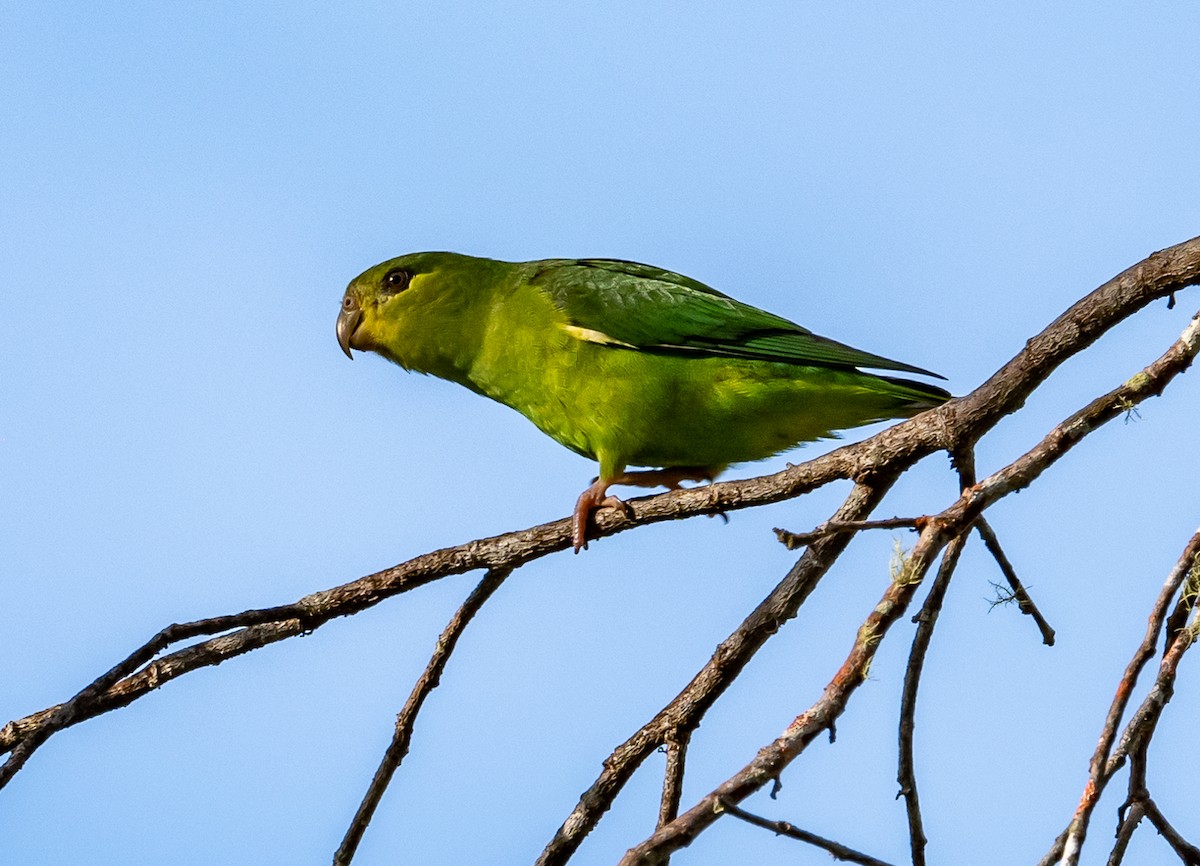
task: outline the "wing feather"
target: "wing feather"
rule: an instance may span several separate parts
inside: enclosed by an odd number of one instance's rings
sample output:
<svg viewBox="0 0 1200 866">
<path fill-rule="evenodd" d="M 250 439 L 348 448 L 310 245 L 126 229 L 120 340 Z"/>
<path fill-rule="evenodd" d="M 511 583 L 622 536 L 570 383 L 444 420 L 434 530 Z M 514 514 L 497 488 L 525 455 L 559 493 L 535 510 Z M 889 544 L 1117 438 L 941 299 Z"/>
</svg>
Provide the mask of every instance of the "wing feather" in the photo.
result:
<svg viewBox="0 0 1200 866">
<path fill-rule="evenodd" d="M 592 341 L 644 351 L 742 358 L 795 364 L 840 367 L 862 367 L 942 377 L 925 369 L 865 352 L 818 335 L 793 322 L 743 303 L 687 276 L 647 265 L 611 259 L 558 260 L 540 261 L 529 282 L 548 294 L 566 315 L 572 325 Z"/>
</svg>

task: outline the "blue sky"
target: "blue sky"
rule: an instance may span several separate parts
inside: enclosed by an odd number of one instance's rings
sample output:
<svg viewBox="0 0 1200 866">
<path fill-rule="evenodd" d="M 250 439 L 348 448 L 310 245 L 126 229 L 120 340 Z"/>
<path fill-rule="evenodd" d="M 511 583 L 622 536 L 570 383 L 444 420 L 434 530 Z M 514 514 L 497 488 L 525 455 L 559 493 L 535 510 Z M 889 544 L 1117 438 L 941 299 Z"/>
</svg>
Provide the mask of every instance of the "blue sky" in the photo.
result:
<svg viewBox="0 0 1200 866">
<path fill-rule="evenodd" d="M 0 19 L 0 268 L 6 288 L 0 320 L 0 570 L 0 723 L 64 699 L 167 623 L 280 603 L 443 546 L 564 516 L 594 470 L 506 408 L 366 355 L 347 363 L 333 336 L 343 286 L 363 268 L 403 252 L 440 248 L 513 260 L 578 255 L 622 257 L 670 267 L 848 343 L 943 372 L 957 394 L 972 389 L 1077 297 L 1154 250 L 1200 234 L 1195 4 L 745 4 L 133 3 L 4 4 Z M 792 563 L 769 528 L 811 528 L 838 502 L 842 488 L 754 512 L 645 528 L 528 566 L 501 588 L 462 642 L 355 862 L 531 863 L 615 746 L 673 696 Z M 1142 408 L 1140 421 L 1102 429 L 1031 489 L 998 506 L 991 521 L 1060 637 L 1050 650 L 1013 610 L 987 611 L 996 567 L 973 543 L 952 587 L 928 663 L 916 737 L 931 858 L 941 862 L 1034 862 L 1071 815 L 1117 675 L 1140 638 L 1151 600 L 1197 522 L 1194 436 L 1200 379 L 1190 375 Z M 0 859 L 7 863 L 328 863 L 436 636 L 477 577 L 448 579 L 317 632 L 183 678 L 140 702 L 57 735 L 0 796 Z M 864 536 L 704 723 L 693 745 L 686 804 L 728 776 L 816 698 L 885 585 L 892 536 Z M 840 724 L 837 744 L 818 743 L 787 772 L 779 799 L 755 798 L 748 807 L 900 862 L 905 858 L 904 815 L 894 797 L 896 706 L 911 632 L 897 628 Z M 980 446 L 980 470 L 991 471 L 1030 447 L 1050 425 L 1159 355 L 1198 305 L 1189 291 L 1174 311 L 1151 308 L 1066 367 Z M 1187 662 L 1152 753 L 1151 789 L 1178 829 L 1200 839 L 1182 761 L 1200 686 Z M 640 771 L 574 862 L 610 863 L 652 828 L 662 760 Z M 675 859 L 684 863 L 826 863 L 827 855 L 727 820 Z M 916 467 L 882 506 L 885 515 L 940 510 L 955 493 L 944 457 Z M 1120 793 L 1101 805 L 1088 862 L 1100 862 Z M 1167 856 L 1150 829 L 1141 830 L 1131 861 Z M 731 472 L 733 478 L 779 469 L 818 447 Z"/>
</svg>

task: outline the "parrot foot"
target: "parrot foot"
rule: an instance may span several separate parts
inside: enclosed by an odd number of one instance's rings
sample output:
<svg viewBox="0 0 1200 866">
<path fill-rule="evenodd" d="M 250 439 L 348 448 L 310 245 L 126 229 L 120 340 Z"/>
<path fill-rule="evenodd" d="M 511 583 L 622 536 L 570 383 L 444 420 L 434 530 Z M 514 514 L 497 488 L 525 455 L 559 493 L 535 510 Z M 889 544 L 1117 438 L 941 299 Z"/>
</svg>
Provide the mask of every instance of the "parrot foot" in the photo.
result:
<svg viewBox="0 0 1200 866">
<path fill-rule="evenodd" d="M 587 548 L 587 524 L 592 511 L 605 507 L 620 508 L 628 517 L 633 516 L 630 507 L 618 497 L 607 495 L 607 489 L 614 482 L 597 479 L 581 494 L 576 503 L 572 518 L 572 541 L 575 554 Z"/>
<path fill-rule="evenodd" d="M 664 486 L 671 490 L 678 490 L 683 481 L 712 482 L 720 470 L 706 467 L 673 467 L 665 469 L 623 472 L 608 480 L 597 478 L 578 498 L 572 517 L 572 540 L 575 553 L 587 548 L 587 527 L 591 512 L 604 507 L 620 508 L 628 518 L 633 516 L 631 508 L 623 500 L 607 494 L 608 487 L 615 484 L 644 487 L 655 487 Z"/>
</svg>

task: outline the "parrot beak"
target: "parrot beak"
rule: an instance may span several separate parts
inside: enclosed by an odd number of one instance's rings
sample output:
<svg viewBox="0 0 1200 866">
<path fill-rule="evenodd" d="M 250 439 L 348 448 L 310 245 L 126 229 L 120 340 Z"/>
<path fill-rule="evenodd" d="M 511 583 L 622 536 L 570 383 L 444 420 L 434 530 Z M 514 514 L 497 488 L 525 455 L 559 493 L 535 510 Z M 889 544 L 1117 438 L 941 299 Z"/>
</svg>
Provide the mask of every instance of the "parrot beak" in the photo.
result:
<svg viewBox="0 0 1200 866">
<path fill-rule="evenodd" d="M 357 299 L 348 294 L 344 298 L 336 324 L 336 332 L 339 345 L 348 358 L 353 359 L 351 348 L 353 336 L 362 318 L 362 312 L 359 306 Z"/>
</svg>

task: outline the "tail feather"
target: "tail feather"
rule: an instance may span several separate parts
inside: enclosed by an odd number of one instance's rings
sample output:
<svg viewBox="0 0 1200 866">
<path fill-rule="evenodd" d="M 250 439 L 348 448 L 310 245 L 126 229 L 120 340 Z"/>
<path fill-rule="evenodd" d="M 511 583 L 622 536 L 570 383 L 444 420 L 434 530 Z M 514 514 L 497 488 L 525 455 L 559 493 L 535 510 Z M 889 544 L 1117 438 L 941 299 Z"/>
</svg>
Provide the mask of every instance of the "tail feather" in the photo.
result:
<svg viewBox="0 0 1200 866">
<path fill-rule="evenodd" d="M 903 397 L 911 396 L 911 400 L 901 406 L 902 408 L 911 410 L 912 415 L 936 407 L 953 398 L 950 392 L 937 386 L 914 380 L 896 377 L 878 377 L 883 380 L 902 389 L 905 393 L 896 395 Z"/>
</svg>

